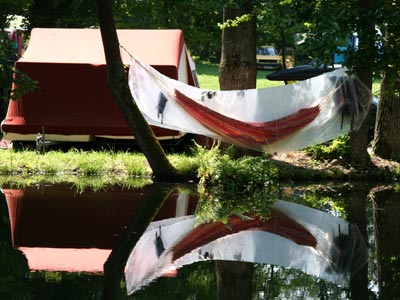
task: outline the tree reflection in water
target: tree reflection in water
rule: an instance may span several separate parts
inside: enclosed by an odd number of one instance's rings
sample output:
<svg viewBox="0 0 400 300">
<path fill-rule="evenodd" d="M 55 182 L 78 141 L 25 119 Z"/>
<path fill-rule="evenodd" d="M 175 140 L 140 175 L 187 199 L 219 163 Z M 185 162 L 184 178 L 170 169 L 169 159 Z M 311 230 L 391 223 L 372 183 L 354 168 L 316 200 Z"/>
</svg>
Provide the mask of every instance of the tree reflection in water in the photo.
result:
<svg viewBox="0 0 400 300">
<path fill-rule="evenodd" d="M 367 236 L 367 228 L 373 228 L 367 240 L 372 242 L 374 234 L 377 253 L 377 260 L 371 260 L 379 266 L 368 269 L 365 265 L 353 275 L 350 290 L 299 271 L 270 264 L 248 264 L 240 262 L 234 267 L 227 263 L 209 260 L 182 267 L 177 272 L 176 277 L 162 277 L 136 292 L 128 299 L 225 299 L 230 292 L 242 289 L 242 299 L 278 299 L 284 294 L 286 298 L 299 299 L 303 298 L 314 299 L 371 299 L 378 296 L 370 290 L 376 290 L 369 278 L 379 278 L 380 299 L 395 299 L 395 295 L 399 294 L 399 240 L 398 231 L 393 229 L 399 228 L 399 193 L 394 189 L 373 189 L 355 186 L 337 187 L 329 185 L 325 188 L 304 186 L 295 188 L 283 185 L 274 199 L 293 200 L 302 205 L 309 206 L 341 216 L 351 223 L 357 224 L 362 235 Z M 124 269 L 124 257 L 133 246 L 135 239 L 129 233 L 139 235 L 139 227 L 133 226 L 137 230 L 128 230 L 114 241 L 114 252 L 109 261 L 116 261 L 118 266 L 110 276 L 99 273 L 89 273 L 43 270 L 29 270 L 29 262 L 13 241 L 6 198 L 2 195 L 0 206 L 1 219 L 0 240 L 1 245 L 0 258 L 0 299 L 100 299 L 103 289 L 107 291 L 107 286 L 112 287 L 109 299 L 126 299 L 124 281 L 120 280 Z M 254 211 L 262 211 L 260 204 L 265 199 L 265 195 L 253 203 Z M 149 201 L 147 222 L 151 219 L 157 204 L 152 207 Z M 220 210 L 212 212 L 214 220 L 218 214 L 226 221 L 226 215 Z M 223 198 L 219 197 L 218 201 L 211 202 L 210 206 L 217 207 Z M 167 190 L 153 192 L 160 199 Z M 371 210 L 367 194 L 373 194 Z M 366 212 L 369 208 L 373 213 L 373 219 Z M 75 207 L 79 207 L 79 202 L 86 203 L 82 199 L 75 203 Z M 379 277 L 372 274 L 374 270 L 379 271 Z M 158 238 L 163 238 L 165 233 L 161 231 Z M 100 193 L 93 197 L 101 199 Z M 154 234 L 152 243 L 157 239 Z M 233 207 L 235 203 L 227 201 Z M 130 221 L 134 223 L 133 214 Z M 104 284 L 112 281 L 111 285 Z M 29 202 L 33 204 L 39 200 Z M 2 190 L 7 190 L 3 185 Z M 272 199 L 272 194 L 267 196 Z"/>
<path fill-rule="evenodd" d="M 380 299 L 400 299 L 400 289 L 400 216 L 400 193 L 392 187 L 384 187 L 373 190 L 373 196 L 374 228 L 378 275 L 378 279 L 380 295 Z"/>
</svg>

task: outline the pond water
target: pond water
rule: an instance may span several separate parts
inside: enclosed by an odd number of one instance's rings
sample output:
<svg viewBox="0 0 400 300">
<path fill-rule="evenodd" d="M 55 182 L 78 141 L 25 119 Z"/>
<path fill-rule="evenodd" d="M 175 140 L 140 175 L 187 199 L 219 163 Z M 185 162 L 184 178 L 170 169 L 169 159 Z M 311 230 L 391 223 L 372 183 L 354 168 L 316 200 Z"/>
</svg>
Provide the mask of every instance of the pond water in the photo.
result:
<svg viewBox="0 0 400 300">
<path fill-rule="evenodd" d="M 0 197 L 0 299 L 250 299 L 398 299 L 399 292 L 400 214 L 400 192 L 389 186 L 374 187 L 348 184 L 337 186 L 331 184 L 294 186 L 282 184 L 272 191 L 257 192 L 252 195 L 229 195 L 216 192 L 198 193 L 196 185 L 174 185 L 148 184 L 137 188 L 117 185 L 97 190 L 90 188 L 81 189 L 66 183 L 62 184 L 43 184 L 21 188 L 11 185 L 2 185 Z"/>
</svg>

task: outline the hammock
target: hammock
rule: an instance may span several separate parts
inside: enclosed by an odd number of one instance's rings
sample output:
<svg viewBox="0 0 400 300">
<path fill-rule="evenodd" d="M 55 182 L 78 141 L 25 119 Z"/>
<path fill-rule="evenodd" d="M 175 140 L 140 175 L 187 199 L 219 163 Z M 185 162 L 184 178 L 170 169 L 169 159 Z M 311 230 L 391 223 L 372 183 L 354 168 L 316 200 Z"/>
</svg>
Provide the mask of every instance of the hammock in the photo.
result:
<svg viewBox="0 0 400 300">
<path fill-rule="evenodd" d="M 359 128 L 368 112 L 373 96 L 369 89 L 362 84 L 358 78 L 348 76 L 343 68 L 295 84 L 272 88 L 225 91 L 215 91 L 203 90 L 172 79 L 163 75 L 150 66 L 133 57 L 129 73 L 129 83 L 132 94 L 139 108 L 150 125 L 201 135 L 220 140 L 243 147 L 271 153 L 292 151 L 328 141 Z"/>
<path fill-rule="evenodd" d="M 130 254 L 125 271 L 127 294 L 129 295 L 161 276 L 176 276 L 179 268 L 197 262 L 212 260 L 243 261 L 247 262 L 278 265 L 287 268 L 293 268 L 338 284 L 348 285 L 350 276 L 359 270 L 367 261 L 367 248 L 358 229 L 344 220 L 328 213 L 289 202 L 279 200 L 271 208 L 271 215 L 267 218 L 252 216 L 242 219 L 236 216 L 231 217 L 228 224 L 216 223 L 205 223 L 197 225 L 195 215 L 162 220 L 151 223 Z"/>
</svg>

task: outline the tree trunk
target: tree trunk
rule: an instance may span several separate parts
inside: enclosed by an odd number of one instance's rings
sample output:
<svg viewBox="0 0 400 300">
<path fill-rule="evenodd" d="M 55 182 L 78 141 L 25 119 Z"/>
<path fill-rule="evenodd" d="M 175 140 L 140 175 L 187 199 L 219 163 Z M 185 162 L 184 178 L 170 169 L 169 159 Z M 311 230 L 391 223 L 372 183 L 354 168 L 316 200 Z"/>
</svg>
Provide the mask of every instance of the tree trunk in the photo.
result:
<svg viewBox="0 0 400 300">
<path fill-rule="evenodd" d="M 241 22 L 238 27 L 227 27 L 222 30 L 222 49 L 219 73 L 219 81 L 221 90 L 227 90 L 248 89 L 256 87 L 256 25 L 254 15 L 249 22 Z M 216 268 L 218 295 L 218 299 L 251 299 L 251 292 L 253 268 L 253 264 L 241 262 L 216 261 Z M 245 14 L 252 13 L 252 8 L 251 1 L 246 1 L 240 8 L 236 8 L 225 6 L 223 15 L 224 23 L 228 20 L 232 20 Z M 251 153 L 246 149 L 236 147 L 237 154 L 240 155 Z"/>
<path fill-rule="evenodd" d="M 152 184 L 152 186 L 148 194 L 139 206 L 131 220 L 122 233 L 120 238 L 112 250 L 104 265 L 104 282 L 102 298 L 104 300 L 109 300 L 120 299 L 121 288 L 120 284 L 124 274 L 124 270 L 130 254 L 144 232 L 170 194 L 174 189 L 166 187 L 158 183 Z"/>
<path fill-rule="evenodd" d="M 256 87 L 256 77 L 257 73 L 256 66 L 256 25 L 255 16 L 253 16 L 251 20 L 247 22 L 241 22 L 238 27 L 227 27 L 222 30 L 222 49 L 219 73 L 220 90 L 248 89 Z M 240 8 L 235 8 L 227 6 L 224 7 L 224 23 L 228 20 L 232 20 L 245 14 L 252 13 L 252 7 L 249 1 Z"/>
<path fill-rule="evenodd" d="M 105 55 L 107 63 L 108 82 L 111 92 L 117 103 L 121 111 L 139 146 L 148 160 L 154 176 L 156 180 L 166 180 L 171 181 L 175 179 L 177 175 L 175 170 L 168 160 L 164 151 L 137 106 L 133 98 L 129 88 L 126 73 L 125 74 L 120 52 L 119 43 L 114 21 L 112 10 L 112 4 L 110 0 L 96 0 L 98 10 L 99 20 Z"/>
<path fill-rule="evenodd" d="M 358 23 L 359 27 L 358 37 L 359 36 L 358 60 L 355 69 L 356 73 L 362 82 L 370 89 L 372 89 L 372 77 L 373 73 L 372 66 L 375 54 L 372 55 L 371 49 L 375 49 L 375 17 L 370 12 L 375 12 L 375 0 L 359 0 L 358 4 L 361 9 Z M 358 132 L 350 132 L 350 151 L 346 158 L 349 163 L 353 165 L 366 165 L 371 163 L 371 161 L 367 151 L 368 145 L 368 129 L 369 119 L 367 116 Z"/>
<path fill-rule="evenodd" d="M 252 299 L 252 280 L 254 268 L 252 263 L 243 262 L 235 261 L 216 261 L 216 272 L 218 292 L 218 300 L 248 300 Z"/>
<path fill-rule="evenodd" d="M 349 223 L 357 225 L 360 231 L 361 235 L 364 238 L 366 245 L 368 240 L 367 225 L 366 212 L 366 208 L 367 198 L 369 190 L 367 187 L 362 187 L 351 190 L 349 194 L 345 194 L 348 200 L 348 205 L 346 206 L 346 210 L 348 217 L 348 221 Z M 352 270 L 350 287 L 351 295 L 351 300 L 361 300 L 368 299 L 368 266 L 366 262 L 361 269 L 357 270 Z"/>
<path fill-rule="evenodd" d="M 400 161 L 400 123 L 398 119 L 400 115 L 400 99 L 399 95 L 400 91 L 400 79 L 393 76 L 389 76 L 386 74 L 383 80 L 381 88 L 381 95 L 377 113 L 377 117 L 376 124 L 374 142 L 374 153 L 382 158 Z"/>
<path fill-rule="evenodd" d="M 256 62 L 256 17 L 253 15 L 250 21 L 242 22 L 236 27 L 227 27 L 222 30 L 222 48 L 220 65 L 219 70 L 219 82 L 221 90 L 235 90 L 256 88 L 256 79 L 257 75 Z M 232 20 L 246 14 L 253 14 L 251 2 L 247 1 L 239 8 L 235 8 L 228 6 L 224 6 L 223 17 L 223 21 Z M 260 153 L 253 150 L 246 149 L 239 147 L 235 147 L 236 156 L 251 155 L 259 155 Z M 223 149 L 227 146 L 223 144 Z"/>
<path fill-rule="evenodd" d="M 396 299 L 400 294 L 400 283 L 399 279 L 400 271 L 400 231 L 398 230 L 400 227 L 400 194 L 392 189 L 387 189 L 376 192 L 374 195 L 373 209 L 374 215 L 374 223 L 375 243 L 377 256 L 379 289 L 380 293 L 380 299 Z"/>
</svg>

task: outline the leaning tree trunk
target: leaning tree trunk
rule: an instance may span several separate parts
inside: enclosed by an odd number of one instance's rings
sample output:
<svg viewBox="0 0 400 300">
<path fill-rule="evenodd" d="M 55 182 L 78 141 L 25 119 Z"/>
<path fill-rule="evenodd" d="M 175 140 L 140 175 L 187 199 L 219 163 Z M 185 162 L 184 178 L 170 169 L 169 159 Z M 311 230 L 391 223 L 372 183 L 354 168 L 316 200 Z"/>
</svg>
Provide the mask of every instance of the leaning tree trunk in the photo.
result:
<svg viewBox="0 0 400 300">
<path fill-rule="evenodd" d="M 125 267 L 132 251 L 150 223 L 154 218 L 166 200 L 174 190 L 172 187 L 170 188 L 164 186 L 160 183 L 156 183 L 151 186 L 149 193 L 139 206 L 132 218 L 124 229 L 119 239 L 116 243 L 111 252 L 104 265 L 104 283 L 102 296 L 102 300 L 109 300 L 120 299 L 121 289 L 120 285 L 123 278 Z"/>
<path fill-rule="evenodd" d="M 240 22 L 238 26 L 227 26 L 222 31 L 222 41 L 221 58 L 219 70 L 219 82 L 221 90 L 230 90 L 251 89 L 256 87 L 256 78 L 257 74 L 256 63 L 256 18 L 253 14 L 253 8 L 250 1 L 246 1 L 240 8 L 234 8 L 227 5 L 224 7 L 223 16 L 224 23 L 230 20 L 235 20 L 235 18 L 248 14 L 252 15 L 251 20 Z M 239 147 L 235 147 L 236 156 L 251 155 L 258 155 L 259 152 Z"/>
<path fill-rule="evenodd" d="M 386 74 L 383 80 L 381 88 L 381 95 L 378 108 L 374 140 L 374 153 L 382 158 L 400 161 L 400 124 L 399 120 L 400 112 L 400 79 Z"/>
<path fill-rule="evenodd" d="M 103 41 L 104 50 L 107 63 L 108 82 L 111 92 L 117 103 L 121 111 L 139 146 L 146 157 L 152 170 L 156 180 L 174 180 L 176 177 L 176 171 L 168 160 L 164 151 L 137 106 L 131 94 L 121 58 L 118 38 L 115 26 L 112 10 L 112 4 L 110 0 L 96 0 L 99 18 L 100 28 Z"/>
</svg>

